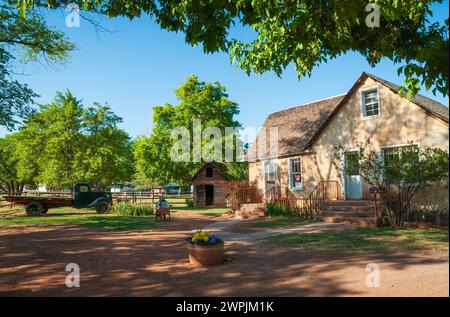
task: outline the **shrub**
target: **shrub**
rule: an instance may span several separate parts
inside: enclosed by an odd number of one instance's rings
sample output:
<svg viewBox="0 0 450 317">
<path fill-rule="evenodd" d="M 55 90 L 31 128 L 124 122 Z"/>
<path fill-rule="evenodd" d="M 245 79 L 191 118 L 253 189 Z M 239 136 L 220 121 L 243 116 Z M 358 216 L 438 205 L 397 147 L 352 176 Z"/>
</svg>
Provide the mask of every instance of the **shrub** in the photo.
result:
<svg viewBox="0 0 450 317">
<path fill-rule="evenodd" d="M 446 209 L 444 210 L 415 210 L 411 212 L 408 218 L 408 221 L 417 223 L 418 222 L 427 222 L 436 225 L 449 227 L 449 211 L 450 210 Z"/>
<path fill-rule="evenodd" d="M 194 203 L 192 199 L 185 199 L 186 206 L 189 208 L 193 208 L 194 207 Z"/>
<path fill-rule="evenodd" d="M 272 217 L 282 216 L 287 217 L 291 216 L 291 212 L 289 208 L 289 207 L 281 205 L 282 204 L 276 203 L 268 203 L 267 206 L 267 214 Z"/>
<path fill-rule="evenodd" d="M 145 205 L 133 205 L 125 203 L 120 203 L 113 205 L 113 212 L 118 215 L 125 216 L 150 216 L 154 214 L 154 210 L 153 207 Z"/>
</svg>

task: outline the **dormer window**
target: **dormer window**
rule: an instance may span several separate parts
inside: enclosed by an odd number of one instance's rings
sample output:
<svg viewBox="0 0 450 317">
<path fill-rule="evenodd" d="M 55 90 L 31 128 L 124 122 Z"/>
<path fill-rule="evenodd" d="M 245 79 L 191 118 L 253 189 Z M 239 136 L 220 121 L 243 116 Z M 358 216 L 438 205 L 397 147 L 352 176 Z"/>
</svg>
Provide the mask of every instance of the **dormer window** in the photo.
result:
<svg viewBox="0 0 450 317">
<path fill-rule="evenodd" d="M 365 117 L 376 117 L 380 115 L 380 103 L 379 92 L 377 88 L 373 89 L 362 91 L 361 96 L 361 106 L 362 116 Z"/>
</svg>

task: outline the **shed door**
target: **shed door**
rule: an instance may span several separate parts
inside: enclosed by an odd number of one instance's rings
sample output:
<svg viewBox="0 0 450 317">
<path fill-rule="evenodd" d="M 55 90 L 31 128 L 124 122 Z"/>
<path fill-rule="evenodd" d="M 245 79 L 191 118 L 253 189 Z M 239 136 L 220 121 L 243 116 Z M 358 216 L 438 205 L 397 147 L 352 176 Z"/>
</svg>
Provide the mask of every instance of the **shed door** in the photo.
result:
<svg viewBox="0 0 450 317">
<path fill-rule="evenodd" d="M 207 185 L 205 186 L 206 202 L 206 206 L 213 206 L 214 204 L 214 186 L 212 185 Z"/>
</svg>

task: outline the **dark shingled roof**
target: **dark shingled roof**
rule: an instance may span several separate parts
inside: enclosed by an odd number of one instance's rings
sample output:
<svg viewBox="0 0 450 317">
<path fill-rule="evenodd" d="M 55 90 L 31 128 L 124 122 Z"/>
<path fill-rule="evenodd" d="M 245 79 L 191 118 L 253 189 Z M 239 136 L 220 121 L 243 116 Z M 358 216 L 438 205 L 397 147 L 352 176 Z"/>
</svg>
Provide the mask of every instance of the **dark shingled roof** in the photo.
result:
<svg viewBox="0 0 450 317">
<path fill-rule="evenodd" d="M 302 105 L 270 114 L 263 126 L 264 128 L 278 127 L 278 157 L 298 155 L 305 151 L 310 146 L 331 120 L 343 105 L 365 79 L 369 77 L 383 84 L 396 93 L 399 93 L 400 87 L 397 85 L 366 72 L 363 73 L 358 80 L 347 94 L 329 98 Z M 449 108 L 438 102 L 421 95 L 416 95 L 411 101 L 430 114 L 434 115 L 448 123 L 449 121 Z M 256 159 L 263 159 L 270 156 L 269 142 L 270 140 L 269 133 L 262 129 L 257 138 L 250 148 L 248 154 L 248 159 L 251 161 Z M 257 157 L 258 143 L 258 139 L 261 139 L 264 132 L 266 133 L 266 152 L 264 157 Z"/>
<path fill-rule="evenodd" d="M 278 156 L 287 156 L 299 154 L 305 149 L 311 139 L 340 102 L 345 95 L 338 96 L 325 99 L 270 114 L 264 123 L 263 127 L 267 128 L 278 127 Z M 255 159 L 256 155 L 258 139 L 262 137 L 261 134 L 265 132 L 263 128 L 257 138 L 250 148 L 248 156 L 249 160 Z M 270 152 L 269 147 L 270 136 L 267 132 L 266 147 L 266 152 L 265 156 L 269 156 Z"/>
<path fill-rule="evenodd" d="M 425 110 L 429 111 L 442 119 L 447 122 L 449 122 L 449 108 L 438 102 L 422 95 L 418 94 L 411 100 L 416 104 L 421 107 Z M 385 85 L 392 90 L 398 94 L 401 87 L 393 83 L 373 75 L 369 73 L 365 72 L 364 74 Z"/>
</svg>

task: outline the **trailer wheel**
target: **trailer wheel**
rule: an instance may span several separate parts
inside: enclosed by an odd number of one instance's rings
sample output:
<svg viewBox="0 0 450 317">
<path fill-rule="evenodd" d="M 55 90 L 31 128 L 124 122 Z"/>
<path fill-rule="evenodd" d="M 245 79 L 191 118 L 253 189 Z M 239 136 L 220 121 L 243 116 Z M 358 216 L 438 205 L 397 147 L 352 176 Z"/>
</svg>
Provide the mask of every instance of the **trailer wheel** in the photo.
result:
<svg viewBox="0 0 450 317">
<path fill-rule="evenodd" d="M 40 216 L 45 214 L 44 208 L 42 204 L 38 202 L 31 202 L 26 205 L 26 211 L 28 216 Z"/>
<path fill-rule="evenodd" d="M 104 214 L 109 212 L 110 210 L 110 204 L 106 201 L 99 201 L 96 206 L 96 212 L 99 214 Z"/>
</svg>

